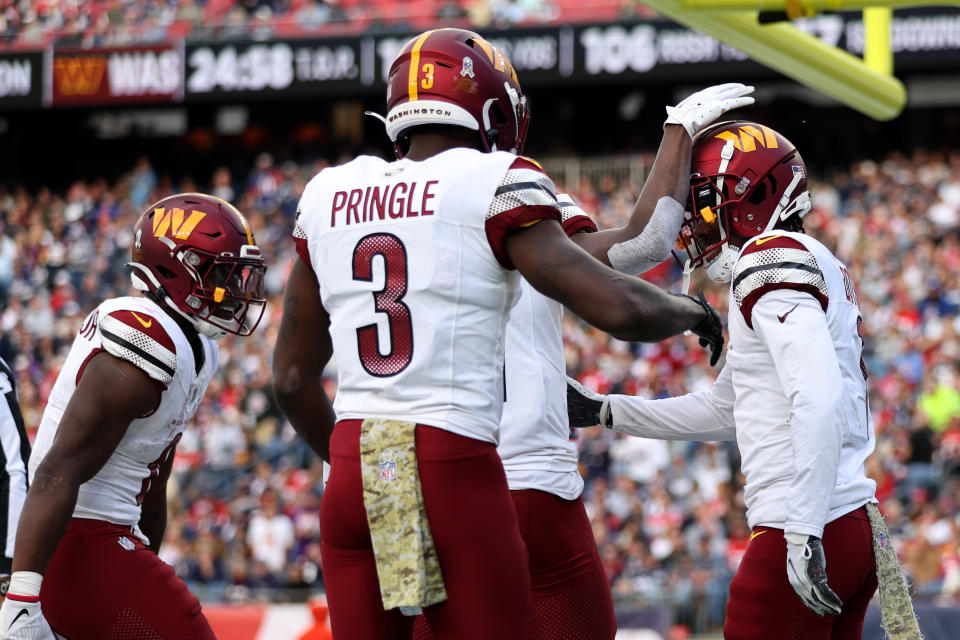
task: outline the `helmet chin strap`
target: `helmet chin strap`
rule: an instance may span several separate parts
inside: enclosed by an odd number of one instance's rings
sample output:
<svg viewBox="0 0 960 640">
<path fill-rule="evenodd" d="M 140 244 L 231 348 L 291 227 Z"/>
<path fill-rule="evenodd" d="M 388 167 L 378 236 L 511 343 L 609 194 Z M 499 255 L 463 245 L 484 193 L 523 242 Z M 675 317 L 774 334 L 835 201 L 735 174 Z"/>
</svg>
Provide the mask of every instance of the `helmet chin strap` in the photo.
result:
<svg viewBox="0 0 960 640">
<path fill-rule="evenodd" d="M 811 207 L 809 191 L 804 191 L 795 198 L 791 198 L 794 191 L 805 176 L 803 171 L 796 169 L 800 168 L 795 165 L 794 170 L 793 178 L 786 188 L 766 226 L 764 232 L 770 231 L 780 222 L 785 220 L 797 212 L 801 218 L 808 213 Z"/>
<path fill-rule="evenodd" d="M 720 236 L 721 244 L 720 252 L 707 266 L 708 275 L 716 282 L 728 282 L 730 277 L 723 278 L 723 274 L 729 272 L 740 250 L 734 250 L 730 247 L 727 234 L 719 214 L 716 217 Z M 721 151 L 721 159 L 718 169 L 718 176 L 716 185 L 717 191 L 715 196 L 717 208 L 721 205 L 723 194 L 722 190 L 725 178 L 724 174 L 734 154 L 735 146 L 733 140 L 728 140 Z M 722 267 L 725 263 L 728 267 Z M 721 265 L 718 270 L 717 265 Z"/>
<path fill-rule="evenodd" d="M 682 275 L 682 286 L 681 291 L 684 295 L 688 295 L 689 293 L 691 281 L 691 276 L 694 269 L 691 265 L 691 260 L 688 256 L 684 263 Z"/>
<path fill-rule="evenodd" d="M 486 132 L 497 130 L 492 125 L 490 118 L 490 110 L 494 102 L 496 102 L 498 98 L 489 98 L 485 103 L 482 111 L 483 119 L 483 134 L 481 135 L 487 136 L 487 142 L 491 152 L 497 151 L 497 142 L 494 138 L 492 141 Z"/>
</svg>

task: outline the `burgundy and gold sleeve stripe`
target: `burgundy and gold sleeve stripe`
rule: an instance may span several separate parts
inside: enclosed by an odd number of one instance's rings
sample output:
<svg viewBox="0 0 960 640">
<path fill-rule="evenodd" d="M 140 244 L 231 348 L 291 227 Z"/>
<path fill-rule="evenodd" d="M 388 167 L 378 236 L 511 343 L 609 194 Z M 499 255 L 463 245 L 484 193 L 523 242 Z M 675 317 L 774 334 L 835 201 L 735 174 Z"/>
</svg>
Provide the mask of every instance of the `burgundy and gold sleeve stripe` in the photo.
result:
<svg viewBox="0 0 960 640">
<path fill-rule="evenodd" d="M 537 163 L 526 158 L 518 157 L 509 167 L 497 188 L 486 215 L 485 227 L 488 240 L 495 257 L 504 268 L 513 269 L 513 265 L 506 253 L 504 246 L 505 239 L 509 232 L 542 220 L 552 219 L 561 222 L 562 215 L 557 204 L 556 190 L 553 182 Z"/>
<path fill-rule="evenodd" d="M 756 303 L 765 293 L 775 290 L 795 290 L 809 293 L 819 302 L 823 310 L 827 310 L 829 293 L 823 274 L 814 256 L 801 242 L 786 236 L 763 236 L 745 246 L 734 269 L 732 287 L 734 298 L 748 326 L 752 329 L 752 310 Z"/>
<path fill-rule="evenodd" d="M 99 325 L 103 348 L 112 355 L 132 363 L 153 379 L 165 385 L 169 384 L 173 379 L 177 365 L 176 345 L 157 319 L 146 313 L 128 310 L 112 311 L 101 319 Z"/>
</svg>

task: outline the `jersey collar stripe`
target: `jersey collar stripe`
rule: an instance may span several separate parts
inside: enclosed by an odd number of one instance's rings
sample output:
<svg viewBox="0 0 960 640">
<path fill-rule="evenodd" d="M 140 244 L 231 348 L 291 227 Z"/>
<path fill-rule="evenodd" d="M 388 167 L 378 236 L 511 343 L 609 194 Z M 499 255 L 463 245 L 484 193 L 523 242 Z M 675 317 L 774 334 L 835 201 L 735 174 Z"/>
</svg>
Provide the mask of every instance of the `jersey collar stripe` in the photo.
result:
<svg viewBox="0 0 960 640">
<path fill-rule="evenodd" d="M 794 262 L 781 262 L 755 266 L 742 271 L 733 282 L 732 287 L 734 289 L 746 278 L 755 273 L 760 271 L 776 269 L 796 269 L 809 272 L 818 275 L 822 277 L 822 273 L 818 268 L 812 267 L 806 264 Z"/>
<path fill-rule="evenodd" d="M 155 366 L 172 378 L 176 371 L 160 360 L 139 347 L 115 334 L 105 330 L 101 325 L 100 332 L 103 337 L 129 350 Z"/>
<path fill-rule="evenodd" d="M 411 57 L 408 80 L 408 87 L 409 101 L 414 101 L 418 100 L 418 84 L 419 68 L 420 52 L 423 45 L 426 40 L 435 30 L 431 30 L 421 35 L 416 41 L 411 50 Z"/>
</svg>

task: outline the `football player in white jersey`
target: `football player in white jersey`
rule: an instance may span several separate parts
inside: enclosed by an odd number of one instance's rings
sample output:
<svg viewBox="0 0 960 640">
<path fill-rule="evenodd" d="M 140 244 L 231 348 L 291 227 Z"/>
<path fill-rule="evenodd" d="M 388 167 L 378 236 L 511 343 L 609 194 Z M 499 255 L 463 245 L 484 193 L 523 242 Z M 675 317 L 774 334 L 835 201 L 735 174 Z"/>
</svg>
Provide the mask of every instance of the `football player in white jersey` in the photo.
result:
<svg viewBox="0 0 960 640">
<path fill-rule="evenodd" d="M 794 145 L 767 126 L 743 121 L 722 123 L 703 130 L 694 141 L 689 212 L 681 236 L 691 266 L 704 265 L 712 280 L 731 283 L 727 360 L 712 390 L 657 401 L 619 395 L 599 396 L 570 380 L 570 416 L 573 427 L 600 424 L 629 435 L 676 440 L 736 440 L 742 457 L 747 515 L 752 532 L 749 546 L 730 587 L 724 632 L 726 640 L 860 639 L 866 608 L 877 586 L 869 510 L 875 502 L 875 482 L 865 475 L 864 464 L 875 444 L 868 400 L 867 372 L 862 360 L 861 315 L 855 285 L 845 267 L 823 244 L 803 233 L 802 218 L 810 210 L 806 168 Z"/>
<path fill-rule="evenodd" d="M 511 312 L 506 330 L 505 353 L 506 402 L 502 413 L 499 450 L 527 552 L 531 576 L 531 607 L 528 640 L 612 640 L 617 630 L 610 587 L 582 500 L 583 481 L 579 473 L 577 447 L 570 439 L 566 403 L 566 371 L 562 331 L 563 305 L 537 292 L 526 280 L 521 281 L 521 296 Z M 753 103 L 752 87 L 732 82 L 699 91 L 669 109 L 660 148 L 629 221 L 622 227 L 600 231 L 590 217 L 566 194 L 557 194 L 564 230 L 575 243 L 618 271 L 633 275 L 649 271 L 669 256 L 684 217 L 684 203 L 688 194 L 692 136 L 726 111 Z M 423 617 L 418 618 L 414 640 L 428 640 L 431 636 Z"/>
<path fill-rule="evenodd" d="M 247 221 L 233 205 L 209 195 L 188 193 L 164 198 L 145 211 L 134 227 L 131 280 L 144 296 L 108 299 L 87 316 L 62 367 L 43 414 L 29 466 L 31 481 L 19 525 L 10 587 L 0 615 L 4 639 L 47 640 L 57 634 L 73 640 L 214 638 L 199 603 L 169 566 L 157 557 L 166 522 L 166 485 L 179 437 L 202 399 L 219 359 L 215 340 L 229 333 L 248 336 L 258 324 L 265 304 L 262 287 L 265 266 Z"/>
<path fill-rule="evenodd" d="M 406 45 L 390 68 L 385 123 L 401 159 L 390 163 L 367 155 L 320 173 L 305 188 L 294 234 L 300 256 L 290 273 L 274 361 L 275 391 L 293 426 L 332 466 L 321 513 L 323 567 L 334 635 L 358 639 L 409 638 L 414 614 L 424 611 L 437 639 L 526 638 L 531 581 L 525 551 L 496 445 L 504 393 L 503 340 L 507 315 L 517 296 L 519 272 L 539 291 L 562 302 L 587 320 L 625 340 L 659 340 L 691 327 L 715 351 L 720 347 L 715 312 L 704 301 L 666 294 L 641 280 L 621 275 L 570 242 L 563 230 L 553 183 L 537 163 L 520 156 L 529 120 L 525 97 L 506 55 L 473 32 L 444 28 L 422 34 Z M 322 369 L 336 353 L 339 389 L 332 408 L 322 389 Z"/>
</svg>

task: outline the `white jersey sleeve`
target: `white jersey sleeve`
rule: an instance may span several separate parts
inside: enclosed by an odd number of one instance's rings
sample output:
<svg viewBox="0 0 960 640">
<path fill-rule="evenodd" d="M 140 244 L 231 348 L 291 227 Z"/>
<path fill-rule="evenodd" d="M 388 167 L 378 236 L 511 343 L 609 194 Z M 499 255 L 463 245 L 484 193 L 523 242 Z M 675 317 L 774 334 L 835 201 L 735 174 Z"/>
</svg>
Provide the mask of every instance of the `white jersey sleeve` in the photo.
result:
<svg viewBox="0 0 960 640">
<path fill-rule="evenodd" d="M 735 397 L 729 370 L 725 365 L 711 389 L 672 398 L 652 400 L 632 396 L 610 395 L 611 427 L 614 431 L 640 437 L 670 440 L 703 441 L 717 441 L 734 440 L 736 436 L 733 411 Z"/>
<path fill-rule="evenodd" d="M 748 327 L 752 327 L 752 310 L 757 301 L 767 292 L 775 290 L 792 290 L 804 292 L 812 296 L 821 305 L 823 312 L 827 310 L 829 295 L 824 275 L 814 254 L 800 241 L 785 234 L 759 236 L 744 246 L 732 273 L 732 289 L 734 301 L 741 312 Z"/>
<path fill-rule="evenodd" d="M 177 362 L 176 347 L 173 340 L 160 322 L 154 316 L 143 311 L 138 312 L 130 309 L 118 309 L 104 314 L 99 320 L 97 327 L 100 334 L 102 348 L 115 357 L 128 361 L 146 373 L 149 377 L 165 386 L 172 381 L 176 372 Z"/>
<path fill-rule="evenodd" d="M 817 300 L 804 292 L 783 289 L 767 293 L 754 305 L 752 314 L 754 330 L 768 349 L 784 394 L 790 403 L 789 433 L 792 444 L 792 477 L 787 494 L 785 532 L 821 536 L 828 516 L 836 482 L 842 441 L 846 427 L 841 405 L 842 377 L 825 315 Z M 785 323 L 778 320 L 785 310 L 790 310 Z"/>
<path fill-rule="evenodd" d="M 571 195 L 564 193 L 557 193 L 557 204 L 562 216 L 561 223 L 566 234 L 570 237 L 579 232 L 594 232 L 598 231 L 598 227 L 594 221 L 575 201 Z"/>
<path fill-rule="evenodd" d="M 561 221 L 562 215 L 558 206 L 555 185 L 539 164 L 529 158 L 518 157 L 511 164 L 499 182 L 486 214 L 485 227 L 490 246 L 499 263 L 505 268 L 512 269 L 513 265 L 506 253 L 504 244 L 507 234 L 520 227 L 528 226 L 542 219 L 550 219 Z"/>
</svg>

